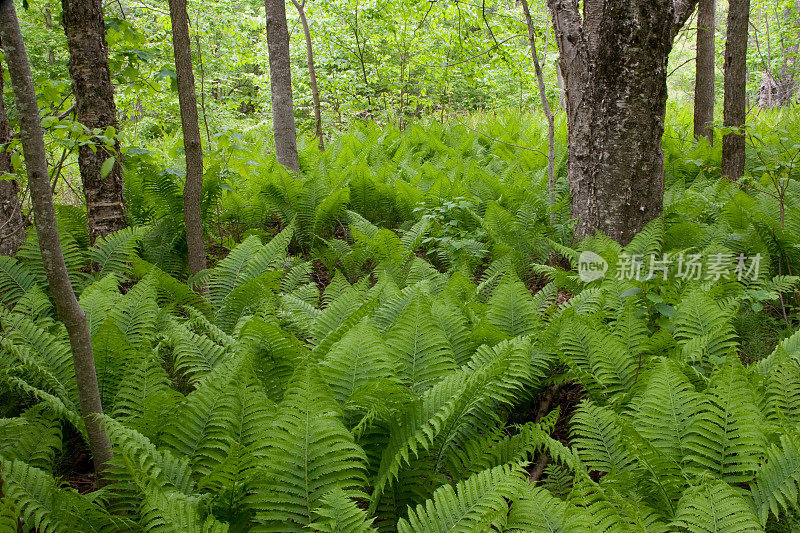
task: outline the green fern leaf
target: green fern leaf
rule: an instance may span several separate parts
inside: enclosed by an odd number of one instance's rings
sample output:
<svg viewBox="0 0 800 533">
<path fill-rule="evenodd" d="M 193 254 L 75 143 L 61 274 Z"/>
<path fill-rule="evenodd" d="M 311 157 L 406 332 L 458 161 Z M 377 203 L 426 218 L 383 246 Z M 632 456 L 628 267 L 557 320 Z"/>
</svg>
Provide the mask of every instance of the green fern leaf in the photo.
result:
<svg viewBox="0 0 800 533">
<path fill-rule="evenodd" d="M 410 511 L 407 519 L 401 519 L 398 524 L 398 533 L 431 532 L 465 532 L 495 530 L 500 530 L 505 527 L 509 508 L 509 501 L 514 500 L 523 492 L 527 482 L 525 478 L 523 464 L 512 465 L 504 465 L 480 472 L 454 486 L 445 485 L 436 490 L 431 499 Z"/>
<path fill-rule="evenodd" d="M 258 488 L 253 494 L 250 504 L 257 509 L 256 521 L 260 523 L 254 530 L 287 532 L 304 530 L 313 520 L 313 510 L 321 505 L 323 497 L 332 489 L 339 488 L 349 496 L 359 496 L 364 482 L 364 454 L 340 420 L 337 406 L 330 392 L 322 381 L 316 368 L 309 362 L 298 367 L 276 417 L 267 430 L 269 461 L 265 464 Z"/>
<path fill-rule="evenodd" d="M 679 530 L 700 533 L 710 532 L 721 533 L 738 533 L 748 531 L 764 531 L 752 509 L 742 494 L 724 482 L 716 480 L 708 480 L 700 486 L 688 489 L 679 502 L 673 526 Z"/>
</svg>

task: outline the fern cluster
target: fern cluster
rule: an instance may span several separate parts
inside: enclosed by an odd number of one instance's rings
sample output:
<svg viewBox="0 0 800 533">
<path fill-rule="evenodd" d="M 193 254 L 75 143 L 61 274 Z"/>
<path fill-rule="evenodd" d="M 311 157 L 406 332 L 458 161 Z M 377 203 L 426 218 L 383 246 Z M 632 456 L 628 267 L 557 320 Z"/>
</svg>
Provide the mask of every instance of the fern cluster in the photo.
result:
<svg viewBox="0 0 800 533">
<path fill-rule="evenodd" d="M 800 332 L 787 335 L 758 362 L 741 357 L 745 338 L 738 318 L 793 311 L 796 228 L 791 209 L 784 228 L 768 216 L 775 205 L 716 182 L 695 169 L 673 165 L 664 218 L 653 222 L 625 248 L 599 234 L 573 246 L 564 205 L 555 206 L 556 224 L 551 224 L 547 205 L 535 158 L 511 165 L 501 147 L 461 130 L 373 131 L 366 126 L 330 146 L 317 170 L 297 177 L 277 168 L 252 181 L 252 204 L 238 204 L 236 222 L 253 228 L 215 266 L 186 281 L 177 222 L 169 217 L 180 197 L 163 175 L 138 191 L 151 207 L 133 211 L 143 224 L 89 246 L 79 224 L 63 224 L 62 240 L 73 283 L 89 322 L 104 413 L 103 424 L 115 450 L 109 486 L 82 496 L 72 486 L 64 460 L 85 438 L 67 333 L 56 317 L 33 241 L 14 258 L 0 257 L 0 408 L 1 522 L 46 531 L 630 531 L 773 531 L 798 525 L 800 478 Z M 762 274 L 754 280 L 616 275 L 624 255 L 761 253 Z M 575 271 L 583 251 L 593 251 L 610 264 L 605 277 L 585 284 Z M 208 197 L 232 204 L 243 201 L 242 190 Z M 568 402 L 558 395 L 563 389 L 576 392 Z M 75 220 L 75 211 L 65 209 L 61 220 Z M 744 217 L 745 206 L 761 214 Z"/>
</svg>

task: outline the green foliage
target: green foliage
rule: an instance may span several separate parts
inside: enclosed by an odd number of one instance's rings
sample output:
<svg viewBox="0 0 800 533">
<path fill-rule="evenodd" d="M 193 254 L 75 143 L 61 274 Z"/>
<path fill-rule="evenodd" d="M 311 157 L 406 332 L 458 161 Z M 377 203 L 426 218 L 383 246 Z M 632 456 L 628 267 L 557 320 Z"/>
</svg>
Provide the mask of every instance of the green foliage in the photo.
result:
<svg viewBox="0 0 800 533">
<path fill-rule="evenodd" d="M 4 479 L 0 523 L 22 522 L 39 530 L 288 531 L 496 531 L 763 530 L 797 519 L 800 488 L 797 424 L 800 418 L 800 345 L 794 296 L 800 264 L 791 252 L 798 224 L 792 203 L 785 229 L 769 221 L 777 206 L 767 197 L 734 189 L 673 156 L 682 145 L 671 146 L 664 218 L 653 222 L 625 248 L 599 234 L 574 245 L 561 177 L 558 204 L 550 212 L 540 157 L 523 157 L 458 125 L 397 128 L 363 124 L 329 142 L 325 153 L 302 149 L 303 172 L 291 175 L 257 150 L 254 134 L 227 135 L 231 174 L 208 177 L 206 232 L 217 262 L 194 278 L 186 280 L 180 172 L 162 172 L 147 154 L 131 155 L 142 174 L 131 173 L 131 215 L 136 225 L 89 246 L 79 208 L 59 211 L 70 274 L 88 318 L 107 431 L 115 453 L 108 487 L 82 496 L 53 477 L 69 469 L 68 459 L 85 437 L 67 334 L 55 312 L 33 244 L 0 263 L 0 450 Z M 762 273 L 754 279 L 660 276 L 621 277 L 623 254 L 763 254 Z M 594 251 L 610 264 L 605 277 L 585 284 L 575 271 L 582 251 Z M 507 116 L 481 125 L 510 142 L 531 132 Z M 755 351 L 752 323 L 773 334 Z M 691 152 L 705 162 L 713 156 L 701 145 Z M 214 154 L 210 169 L 222 174 L 224 167 Z"/>
</svg>

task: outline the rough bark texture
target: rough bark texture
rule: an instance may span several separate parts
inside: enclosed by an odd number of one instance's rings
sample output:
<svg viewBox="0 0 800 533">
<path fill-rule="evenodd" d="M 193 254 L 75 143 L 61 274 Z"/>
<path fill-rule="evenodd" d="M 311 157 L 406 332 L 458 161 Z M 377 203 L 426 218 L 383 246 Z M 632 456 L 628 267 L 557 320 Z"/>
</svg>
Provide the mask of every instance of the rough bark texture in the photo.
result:
<svg viewBox="0 0 800 533">
<path fill-rule="evenodd" d="M 696 138 L 705 137 L 713 143 L 713 131 L 715 92 L 715 16 L 716 4 L 715 0 L 700 0 L 698 7 L 698 23 L 696 47 L 696 76 L 694 100 L 694 134 Z"/>
<path fill-rule="evenodd" d="M 22 208 L 18 195 L 18 187 L 17 180 L 0 180 L 0 255 L 14 255 L 25 241 L 26 237 L 25 230 L 25 221 L 22 215 Z M 12 131 L 8 121 L 5 105 L 2 96 L 4 88 L 4 69 L 0 62 L 0 151 L 0 172 L 12 172 L 11 155 L 3 149 L 10 141 L 12 137 Z"/>
<path fill-rule="evenodd" d="M 192 275 L 206 268 L 206 256 L 203 233 L 201 206 L 202 198 L 203 166 L 203 156 L 198 117 L 194 75 L 192 67 L 187 9 L 185 0 L 170 0 L 169 2 L 180 111 L 186 161 L 186 177 L 184 191 L 184 217 L 187 239 L 189 269 Z"/>
<path fill-rule="evenodd" d="M 552 223 L 555 223 L 555 211 L 553 211 L 556 201 L 555 178 L 555 133 L 554 118 L 546 95 L 546 91 L 543 73 L 539 60 L 535 40 L 535 30 L 529 7 L 527 0 L 521 0 L 523 11 L 525 17 L 532 57 L 534 64 L 541 105 L 547 121 L 548 127 L 548 180 L 549 202 L 551 210 L 550 219 Z"/>
<path fill-rule="evenodd" d="M 746 59 L 749 29 L 750 0 L 729 0 L 728 23 L 725 52 L 724 95 L 724 127 L 740 128 L 745 125 L 746 117 L 746 88 L 747 76 Z M 745 138 L 744 133 L 731 133 L 723 137 L 722 160 L 722 174 L 734 180 L 740 179 L 743 175 L 745 163 Z"/>
<path fill-rule="evenodd" d="M 99 128 L 103 130 L 110 126 L 116 130 L 118 125 L 108 63 L 104 20 L 101 0 L 62 0 L 64 24 L 70 56 L 69 67 L 75 101 L 76 119 L 88 129 Z M 118 144 L 110 151 L 98 139 L 95 152 L 90 146 L 80 146 L 78 160 L 86 201 L 89 236 L 91 241 L 127 226 L 125 211 L 123 184 Z M 107 177 L 101 174 L 102 165 L 110 157 L 116 157 L 115 163 Z"/>
<path fill-rule="evenodd" d="M 270 78 L 274 136 L 275 140 L 277 161 L 288 168 L 295 171 L 299 170 L 293 102 L 291 84 L 291 71 L 289 47 L 289 38 L 286 17 L 284 0 L 265 0 L 267 38 L 270 68 Z"/>
<path fill-rule="evenodd" d="M 291 0 L 298 11 L 301 22 L 303 27 L 307 51 L 307 63 L 309 71 L 309 80 L 314 108 L 315 120 L 315 135 L 318 139 L 318 146 L 320 151 L 324 151 L 324 143 L 322 127 L 321 108 L 320 98 L 316 76 L 313 51 L 313 44 L 311 38 L 310 30 L 304 9 L 305 1 L 298 3 L 297 0 Z"/>
<path fill-rule="evenodd" d="M 675 36 L 694 10 L 698 0 L 629 0 L 621 2 L 586 2 L 582 21 L 577 0 L 547 0 L 553 16 L 566 88 L 568 127 L 569 182 L 572 195 L 572 215 L 580 220 L 576 230 L 579 237 L 590 235 L 598 229 L 616 241 L 626 243 L 651 220 L 661 215 L 663 206 L 664 168 L 662 144 L 667 95 L 667 62 Z"/>
<path fill-rule="evenodd" d="M 47 169 L 45 148 L 32 76 L 15 9 L 12 0 L 0 0 L 0 36 L 11 76 L 20 122 L 20 133 L 34 213 L 35 223 L 45 271 L 59 316 L 65 325 L 69 336 L 74 364 L 81 411 L 85 424 L 96 471 L 99 477 L 112 456 L 109 440 L 96 415 L 102 413 L 102 409 L 94 364 L 91 341 L 85 314 L 79 305 L 69 280 L 60 244 L 53 201 Z"/>
</svg>

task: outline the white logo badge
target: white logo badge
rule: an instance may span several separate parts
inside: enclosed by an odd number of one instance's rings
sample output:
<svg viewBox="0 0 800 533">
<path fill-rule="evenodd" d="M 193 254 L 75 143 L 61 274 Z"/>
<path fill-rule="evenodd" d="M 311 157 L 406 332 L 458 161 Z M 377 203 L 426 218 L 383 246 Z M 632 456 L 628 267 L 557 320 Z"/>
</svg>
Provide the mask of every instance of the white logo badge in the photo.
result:
<svg viewBox="0 0 800 533">
<path fill-rule="evenodd" d="M 591 251 L 583 251 L 579 257 L 578 270 L 579 276 L 581 280 L 587 283 L 603 278 L 608 270 L 608 263 L 603 257 L 596 253 Z"/>
</svg>

